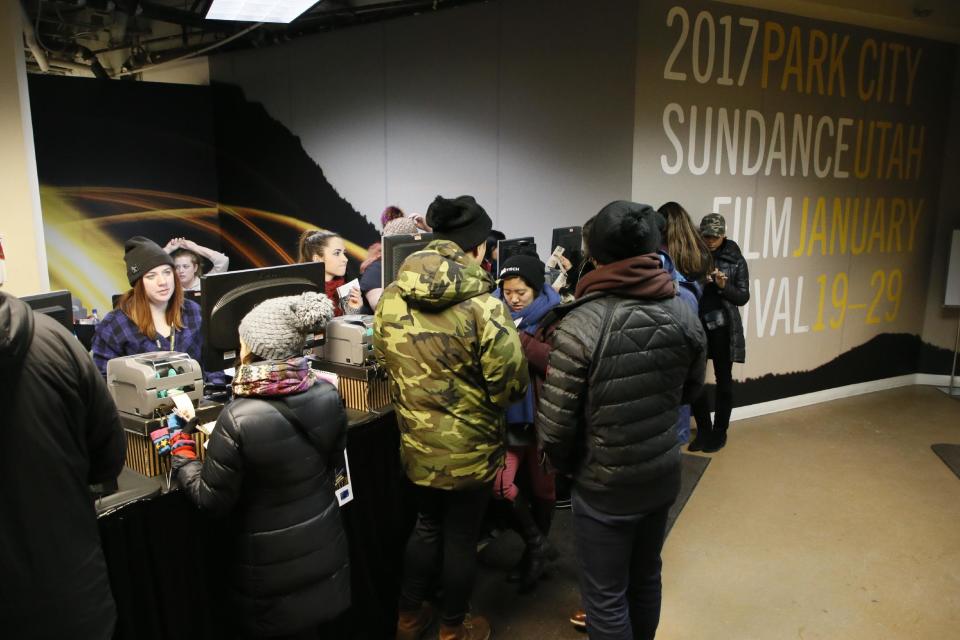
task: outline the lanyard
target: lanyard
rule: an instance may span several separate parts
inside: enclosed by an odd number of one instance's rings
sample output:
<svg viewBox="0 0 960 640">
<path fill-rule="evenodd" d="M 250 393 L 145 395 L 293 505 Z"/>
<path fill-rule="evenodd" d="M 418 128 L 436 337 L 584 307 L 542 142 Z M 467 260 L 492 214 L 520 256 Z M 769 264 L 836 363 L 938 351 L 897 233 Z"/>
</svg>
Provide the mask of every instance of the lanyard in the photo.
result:
<svg viewBox="0 0 960 640">
<path fill-rule="evenodd" d="M 170 347 L 169 351 L 175 351 L 175 347 L 176 331 L 172 326 L 171 328 L 170 343 Z M 162 350 L 162 346 L 159 336 L 156 340 L 158 350 Z"/>
</svg>

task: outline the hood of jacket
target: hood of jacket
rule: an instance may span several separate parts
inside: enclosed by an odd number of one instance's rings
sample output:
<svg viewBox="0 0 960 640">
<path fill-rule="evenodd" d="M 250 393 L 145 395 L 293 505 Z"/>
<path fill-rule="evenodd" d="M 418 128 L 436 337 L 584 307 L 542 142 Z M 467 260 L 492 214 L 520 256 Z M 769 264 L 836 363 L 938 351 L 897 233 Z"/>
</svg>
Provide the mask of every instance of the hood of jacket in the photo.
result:
<svg viewBox="0 0 960 640">
<path fill-rule="evenodd" d="M 7 371 L 19 366 L 29 348 L 33 336 L 34 320 L 32 311 L 28 305 L 12 295 L 0 292 L 0 370 Z"/>
<path fill-rule="evenodd" d="M 623 297 L 633 298 L 662 299 L 676 296 L 677 290 L 672 277 L 663 267 L 658 254 L 647 254 L 626 259 L 596 269 L 581 279 L 577 286 L 575 296 L 580 298 L 594 292 L 607 291 L 615 293 Z"/>
<path fill-rule="evenodd" d="M 471 261 L 457 244 L 447 240 L 434 240 L 422 250 L 407 257 L 400 268 L 396 283 L 399 294 L 409 305 L 428 311 L 440 311 L 468 299 L 490 292 L 494 289 L 494 282 L 478 263 Z"/>
</svg>

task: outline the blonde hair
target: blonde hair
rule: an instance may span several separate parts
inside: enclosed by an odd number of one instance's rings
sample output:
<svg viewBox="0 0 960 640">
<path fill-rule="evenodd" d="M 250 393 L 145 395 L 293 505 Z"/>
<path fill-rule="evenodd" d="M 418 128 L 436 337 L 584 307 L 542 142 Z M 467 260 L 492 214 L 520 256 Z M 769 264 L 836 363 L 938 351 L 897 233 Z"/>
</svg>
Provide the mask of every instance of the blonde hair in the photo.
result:
<svg viewBox="0 0 960 640">
<path fill-rule="evenodd" d="M 697 228 L 684 208 L 676 202 L 666 202 L 658 210 L 666 220 L 666 239 L 667 252 L 674 262 L 676 268 L 686 279 L 697 281 L 706 276 L 713 269 L 713 260 L 712 255 Z"/>
</svg>

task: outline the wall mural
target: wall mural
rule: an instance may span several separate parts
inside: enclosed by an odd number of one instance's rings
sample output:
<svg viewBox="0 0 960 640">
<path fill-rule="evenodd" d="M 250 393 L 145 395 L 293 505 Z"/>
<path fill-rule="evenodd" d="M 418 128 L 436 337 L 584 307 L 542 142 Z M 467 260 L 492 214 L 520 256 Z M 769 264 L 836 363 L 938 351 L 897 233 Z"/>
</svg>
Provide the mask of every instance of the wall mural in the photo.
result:
<svg viewBox="0 0 960 640">
<path fill-rule="evenodd" d="M 248 103 L 238 89 L 230 87 L 198 87 L 30 76 L 31 102 L 51 288 L 69 290 L 89 309 L 108 310 L 112 294 L 126 290 L 122 244 L 131 235 L 144 235 L 163 245 L 171 238 L 181 236 L 228 254 L 233 270 L 295 262 L 297 236 L 307 228 L 329 228 L 344 235 L 354 271 L 378 235 L 376 229 L 335 192 L 319 168 L 301 149 L 298 139 L 266 114 L 261 106 Z M 62 104 L 75 105 L 64 111 Z"/>
<path fill-rule="evenodd" d="M 721 3 L 660 1 L 641 4 L 641 29 L 638 80 L 634 194 L 675 193 L 696 221 L 713 210 L 726 216 L 729 237 L 738 242 L 750 267 L 751 300 L 742 311 L 747 340 L 747 363 L 734 371 L 741 382 L 735 396 L 743 404 L 916 372 L 921 360 L 936 371 L 949 370 L 949 351 L 923 344 L 921 339 L 935 228 L 955 53 L 953 46 L 911 37 Z"/>
<path fill-rule="evenodd" d="M 462 105 L 404 88 L 445 41 L 488 31 L 512 69 L 521 69 L 540 95 L 591 96 L 574 110 L 584 126 L 610 120 L 606 108 L 620 107 L 617 91 L 596 100 L 592 74 L 559 74 L 556 61 L 578 51 L 579 41 L 554 36 L 565 29 L 599 31 L 573 3 L 552 8 L 543 46 L 549 55 L 493 37 L 495 33 L 528 34 L 540 21 L 537 11 L 515 11 L 511 3 L 492 4 L 306 40 L 296 45 L 296 65 L 286 65 L 289 47 L 217 56 L 210 88 L 30 76 L 30 87 L 50 265 L 54 286 L 75 290 L 89 307 L 123 288 L 122 239 L 137 232 L 161 241 L 180 234 L 229 253 L 235 269 L 290 261 L 298 232 L 308 226 L 331 227 L 347 236 L 355 259 L 378 237 L 374 226 L 334 189 L 314 159 L 321 152 L 358 195 L 368 183 L 378 193 L 407 193 L 407 182 L 427 182 L 431 194 L 462 183 L 496 203 L 501 228 L 551 228 L 558 216 L 578 220 L 596 207 L 548 200 L 554 186 L 586 191 L 602 177 L 623 171 L 625 158 L 599 155 L 586 167 L 558 161 L 581 152 L 569 127 L 543 128 L 544 114 L 512 101 L 517 74 L 484 73 L 483 95 L 502 96 L 463 118 Z M 678 199 L 697 221 L 712 210 L 721 212 L 750 265 L 752 301 L 743 309 L 748 363 L 735 367 L 738 406 L 916 372 L 949 373 L 951 351 L 922 342 L 930 272 L 956 47 L 900 35 L 715 2 L 611 2 L 595 24 L 637 24 L 635 52 L 626 47 L 604 50 L 603 69 L 635 69 L 635 122 L 618 124 L 616 139 L 634 138 L 633 198 L 656 205 Z M 468 90 L 477 75 L 473 58 L 444 57 L 444 91 Z M 462 130 L 498 144 L 465 144 L 471 164 L 453 162 L 436 147 Z M 312 83 L 295 83 L 297 69 L 311 68 Z M 391 49 L 390 61 L 357 52 Z M 360 108 L 378 95 L 382 108 Z M 335 68 L 314 63 L 338 59 Z M 524 184 L 509 181 L 519 171 Z"/>
</svg>

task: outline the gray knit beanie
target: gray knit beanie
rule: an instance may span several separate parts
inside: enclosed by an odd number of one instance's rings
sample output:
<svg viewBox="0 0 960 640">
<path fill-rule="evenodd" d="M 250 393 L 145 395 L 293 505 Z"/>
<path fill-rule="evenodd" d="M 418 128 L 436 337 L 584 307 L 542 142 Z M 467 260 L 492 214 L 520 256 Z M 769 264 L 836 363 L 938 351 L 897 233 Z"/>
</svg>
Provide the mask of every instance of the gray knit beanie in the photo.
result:
<svg viewBox="0 0 960 640">
<path fill-rule="evenodd" d="M 306 292 L 296 296 L 288 296 L 269 299 L 254 307 L 242 320 L 239 327 L 240 337 L 252 353 L 267 360 L 282 360 L 302 355 L 307 335 L 320 330 L 334 315 L 334 309 L 331 302 L 325 295 L 314 292 Z"/>
</svg>

